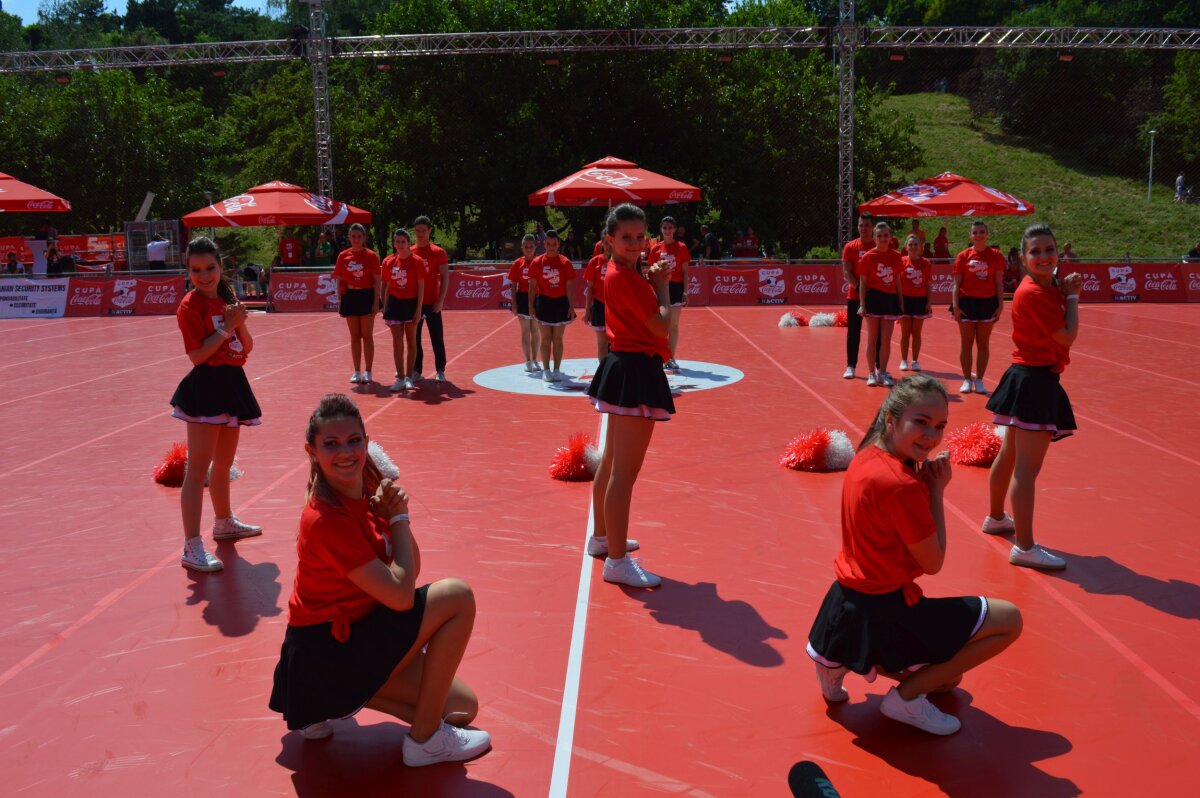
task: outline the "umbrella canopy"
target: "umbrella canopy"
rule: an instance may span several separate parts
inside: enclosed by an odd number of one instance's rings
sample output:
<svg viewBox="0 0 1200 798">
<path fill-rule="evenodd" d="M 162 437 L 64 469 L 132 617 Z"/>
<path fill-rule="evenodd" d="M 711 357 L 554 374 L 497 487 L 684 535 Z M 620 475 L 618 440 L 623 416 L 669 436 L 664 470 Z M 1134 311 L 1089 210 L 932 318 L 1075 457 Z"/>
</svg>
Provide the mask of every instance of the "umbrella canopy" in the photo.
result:
<svg viewBox="0 0 1200 798">
<path fill-rule="evenodd" d="M 879 216 L 906 217 L 972 216 L 979 215 L 1026 215 L 1034 212 L 1034 206 L 1007 193 L 953 173 L 948 172 L 928 178 L 859 205 L 859 211 Z"/>
<path fill-rule="evenodd" d="M 71 204 L 60 197 L 18 180 L 7 174 L 0 172 L 0 212 L 66 212 L 71 210 Z"/>
<path fill-rule="evenodd" d="M 372 219 L 371 213 L 338 201 L 315 194 L 301 187 L 280 181 L 273 181 L 250 189 L 244 193 L 215 203 L 184 216 L 182 222 L 189 227 L 208 227 L 225 226 L 232 227 L 285 225 L 289 226 L 370 223 Z"/>
<path fill-rule="evenodd" d="M 639 167 L 633 162 L 609 156 L 585 166 L 579 171 L 528 196 L 529 205 L 574 206 L 610 205 L 627 202 L 639 205 L 663 205 L 700 201 L 701 189 Z"/>
</svg>

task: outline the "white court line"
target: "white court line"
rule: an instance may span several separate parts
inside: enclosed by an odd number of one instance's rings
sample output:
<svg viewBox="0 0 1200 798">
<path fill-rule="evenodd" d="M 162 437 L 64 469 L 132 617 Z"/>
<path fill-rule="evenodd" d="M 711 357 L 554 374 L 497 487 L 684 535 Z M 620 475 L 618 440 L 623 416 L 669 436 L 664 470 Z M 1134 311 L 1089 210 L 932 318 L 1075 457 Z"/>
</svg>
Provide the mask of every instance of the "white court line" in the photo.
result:
<svg viewBox="0 0 1200 798">
<path fill-rule="evenodd" d="M 592 566 L 592 558 L 587 554 L 586 545 L 594 530 L 593 502 L 589 501 L 588 517 L 569 653 L 549 794 L 550 798 L 566 798 L 572 753 L 584 642 L 589 604 Z M 602 414 L 598 441 L 602 451 L 606 437 L 608 414 Z"/>
</svg>

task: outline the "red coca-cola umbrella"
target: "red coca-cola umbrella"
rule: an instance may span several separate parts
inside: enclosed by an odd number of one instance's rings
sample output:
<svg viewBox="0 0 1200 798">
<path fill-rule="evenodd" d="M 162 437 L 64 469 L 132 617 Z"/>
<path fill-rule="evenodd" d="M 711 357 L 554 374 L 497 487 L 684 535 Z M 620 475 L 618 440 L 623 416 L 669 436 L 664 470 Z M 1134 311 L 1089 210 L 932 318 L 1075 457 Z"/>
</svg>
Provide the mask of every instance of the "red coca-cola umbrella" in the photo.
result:
<svg viewBox="0 0 1200 798">
<path fill-rule="evenodd" d="M 638 205 L 664 205 L 700 201 L 701 189 L 639 167 L 633 162 L 609 156 L 585 166 L 579 171 L 529 195 L 528 204 L 538 206 L 579 206 L 610 205 L 628 202 Z"/>
<path fill-rule="evenodd" d="M 0 173 L 0 212 L 66 212 L 71 210 L 71 203 L 55 195 L 19 180 L 5 173 Z"/>
<path fill-rule="evenodd" d="M 327 225 L 372 222 L 372 213 L 338 201 L 315 194 L 301 187 L 280 181 L 273 181 L 250 189 L 242 194 L 219 201 L 184 216 L 182 221 L 188 227 L 218 227 Z"/>
<path fill-rule="evenodd" d="M 950 172 L 930 177 L 859 205 L 859 212 L 887 217 L 927 217 L 993 215 L 1026 215 L 1034 212 L 1034 206 L 1012 195 Z"/>
</svg>

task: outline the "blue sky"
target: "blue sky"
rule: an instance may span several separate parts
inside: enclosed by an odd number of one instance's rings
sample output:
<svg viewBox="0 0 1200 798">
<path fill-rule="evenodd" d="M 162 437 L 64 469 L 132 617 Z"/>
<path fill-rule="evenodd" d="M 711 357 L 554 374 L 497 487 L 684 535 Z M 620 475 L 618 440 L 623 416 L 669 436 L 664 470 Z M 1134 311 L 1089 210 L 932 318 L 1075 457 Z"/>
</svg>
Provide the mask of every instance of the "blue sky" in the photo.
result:
<svg viewBox="0 0 1200 798">
<path fill-rule="evenodd" d="M 37 21 L 37 10 L 43 0 L 0 0 L 4 11 L 22 18 L 24 24 L 31 24 Z M 266 0 L 234 0 L 233 5 L 240 7 L 262 11 L 266 10 Z M 125 0 L 106 0 L 106 5 L 109 10 L 122 14 L 126 11 L 127 4 Z"/>
</svg>

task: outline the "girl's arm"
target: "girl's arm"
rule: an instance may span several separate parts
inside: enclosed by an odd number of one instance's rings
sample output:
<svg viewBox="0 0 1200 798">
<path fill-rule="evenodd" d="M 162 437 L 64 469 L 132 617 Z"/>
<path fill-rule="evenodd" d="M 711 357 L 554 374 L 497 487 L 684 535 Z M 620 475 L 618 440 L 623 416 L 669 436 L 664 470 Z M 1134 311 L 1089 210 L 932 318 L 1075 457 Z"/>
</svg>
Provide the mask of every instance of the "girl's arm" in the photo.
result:
<svg viewBox="0 0 1200 798">
<path fill-rule="evenodd" d="M 573 276 L 564 276 L 564 287 L 569 305 L 569 318 L 572 319 L 576 318 L 577 316 L 571 297 L 571 285 L 573 280 L 574 270 L 573 265 L 567 273 Z M 585 311 L 588 306 L 585 304 Z"/>
<path fill-rule="evenodd" d="M 194 365 L 200 365 L 204 363 L 217 352 L 220 347 L 228 338 L 219 331 L 215 331 L 204 339 L 201 346 L 188 352 L 188 357 Z"/>
<path fill-rule="evenodd" d="M 335 273 L 335 278 L 337 290 L 337 294 L 339 298 L 342 298 L 347 289 L 346 283 L 339 277 L 338 278 Z"/>
<path fill-rule="evenodd" d="M 425 287 L 424 278 L 418 278 L 418 286 L 416 308 L 415 314 L 413 318 L 414 323 L 420 319 L 423 305 Z"/>
<path fill-rule="evenodd" d="M 246 323 L 246 319 L 244 317 L 236 329 L 236 333 L 243 346 L 243 355 L 249 355 L 254 348 L 253 340 Z"/>
<path fill-rule="evenodd" d="M 376 275 L 374 278 L 374 287 L 375 299 L 372 311 L 372 315 L 378 312 L 383 302 L 382 280 L 381 275 Z"/>
<path fill-rule="evenodd" d="M 927 461 L 921 468 L 920 476 L 930 488 L 930 509 L 935 525 L 935 533 L 914 544 L 906 544 L 913 558 L 926 574 L 936 574 L 943 567 L 946 549 L 946 527 L 943 503 L 944 491 L 951 477 L 951 466 L 946 451 L 937 457 Z"/>
<path fill-rule="evenodd" d="M 995 284 L 996 294 L 998 301 L 998 308 L 996 314 L 996 318 L 998 321 L 1004 309 L 1003 271 L 998 271 L 994 279 Z"/>
<path fill-rule="evenodd" d="M 865 316 L 865 310 L 867 291 L 867 281 L 865 277 L 860 275 L 858 278 L 858 288 L 860 296 L 860 304 L 858 312 L 858 315 Z"/>
<path fill-rule="evenodd" d="M 1072 272 L 1064 281 L 1063 290 L 1066 298 L 1065 325 L 1062 329 L 1056 330 L 1051 334 L 1052 339 L 1058 344 L 1069 347 L 1074 343 L 1078 335 L 1079 315 L 1079 299 L 1082 283 L 1081 275 Z"/>
<path fill-rule="evenodd" d="M 590 326 L 591 320 L 592 286 L 592 284 L 585 280 L 584 297 L 584 310 L 583 323 Z"/>
<path fill-rule="evenodd" d="M 645 324 L 652 333 L 660 337 L 668 337 L 670 329 L 670 305 L 668 283 L 670 276 L 660 269 L 652 267 L 649 274 L 651 284 L 655 290 L 658 307 L 657 312 L 645 318 Z"/>
<path fill-rule="evenodd" d="M 690 257 L 684 261 L 681 270 L 682 276 L 683 291 L 682 298 L 682 302 L 685 307 L 688 303 L 688 289 L 690 284 L 689 280 L 690 268 Z"/>
<path fill-rule="evenodd" d="M 962 276 L 956 272 L 953 276 L 953 284 L 951 300 L 951 307 L 956 321 L 961 321 L 961 311 L 959 307 L 959 299 Z"/>
<path fill-rule="evenodd" d="M 932 278 L 932 263 L 926 271 L 925 278 L 927 288 L 926 303 L 928 312 L 932 310 L 933 291 Z"/>
<path fill-rule="evenodd" d="M 389 566 L 377 558 L 347 573 L 347 578 L 373 598 L 392 609 L 399 611 L 411 609 L 413 605 L 417 576 L 419 572 L 419 551 L 412 536 L 409 522 L 406 518 L 396 520 L 390 524 L 393 563 Z M 408 499 L 406 492 L 385 478 L 371 499 L 371 507 L 376 514 L 390 518 L 400 514 L 407 515 Z"/>
</svg>

